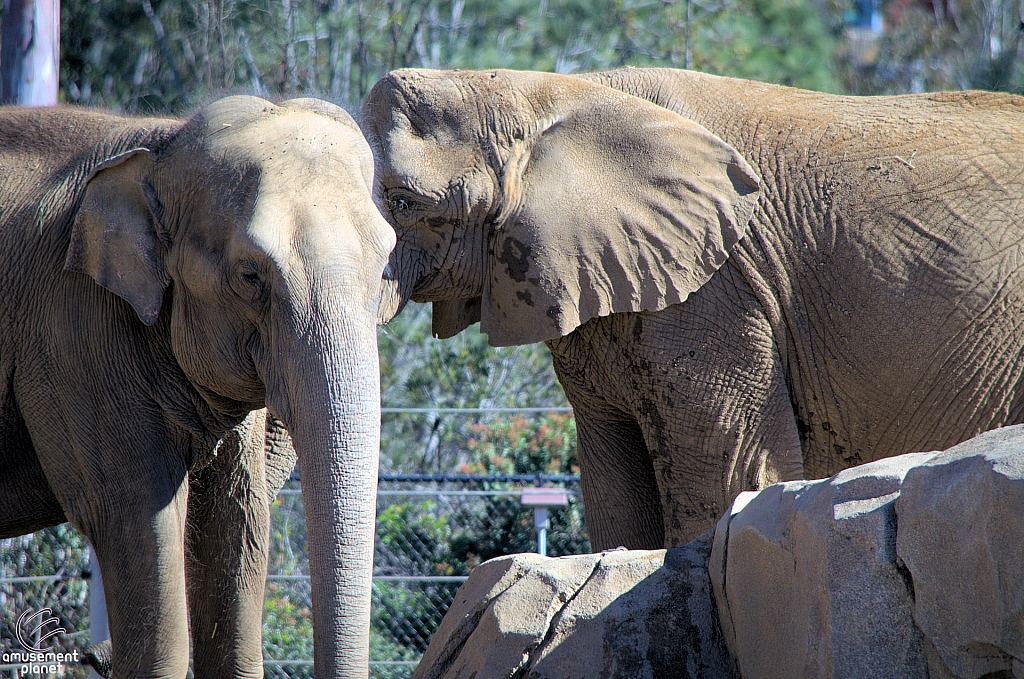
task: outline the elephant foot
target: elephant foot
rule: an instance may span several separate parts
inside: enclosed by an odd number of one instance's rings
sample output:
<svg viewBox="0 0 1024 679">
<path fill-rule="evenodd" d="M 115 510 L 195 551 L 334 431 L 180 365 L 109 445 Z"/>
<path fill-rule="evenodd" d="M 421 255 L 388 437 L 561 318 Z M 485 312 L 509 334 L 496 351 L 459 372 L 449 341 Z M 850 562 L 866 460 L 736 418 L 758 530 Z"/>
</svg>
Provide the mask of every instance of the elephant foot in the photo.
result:
<svg viewBox="0 0 1024 679">
<path fill-rule="evenodd" d="M 109 679 L 112 672 L 112 647 L 109 639 L 92 646 L 86 649 L 83 654 L 85 662 L 90 666 L 105 679 Z"/>
</svg>

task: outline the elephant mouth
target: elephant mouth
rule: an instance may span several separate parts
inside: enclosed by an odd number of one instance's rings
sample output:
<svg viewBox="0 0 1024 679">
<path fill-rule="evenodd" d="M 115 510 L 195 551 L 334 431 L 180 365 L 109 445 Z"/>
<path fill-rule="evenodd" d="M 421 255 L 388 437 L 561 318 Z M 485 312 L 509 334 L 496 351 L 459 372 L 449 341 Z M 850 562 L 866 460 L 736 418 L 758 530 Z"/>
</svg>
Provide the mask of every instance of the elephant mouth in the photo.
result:
<svg viewBox="0 0 1024 679">
<path fill-rule="evenodd" d="M 249 412 L 265 407 L 265 391 L 261 384 L 257 392 L 245 400 L 238 400 L 218 393 L 205 386 L 195 384 L 194 386 L 208 406 L 210 411 L 209 416 L 216 424 L 207 428 L 211 431 L 225 431 L 237 425 Z"/>
<path fill-rule="evenodd" d="M 472 297 L 476 295 L 462 294 L 460 287 L 456 281 L 452 279 L 450 273 L 444 270 L 429 272 L 420 276 L 412 285 L 409 300 L 418 303 L 424 303 L 449 300 L 453 298 Z"/>
</svg>

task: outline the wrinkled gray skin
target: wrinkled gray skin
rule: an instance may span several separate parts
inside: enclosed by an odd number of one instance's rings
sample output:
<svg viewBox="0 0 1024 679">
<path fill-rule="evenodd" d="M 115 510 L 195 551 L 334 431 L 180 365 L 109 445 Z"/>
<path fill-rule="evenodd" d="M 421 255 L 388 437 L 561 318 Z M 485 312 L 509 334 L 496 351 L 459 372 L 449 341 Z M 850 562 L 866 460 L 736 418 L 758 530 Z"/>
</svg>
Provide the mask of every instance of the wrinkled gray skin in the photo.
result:
<svg viewBox="0 0 1024 679">
<path fill-rule="evenodd" d="M 576 77 L 537 73 L 396 71 L 377 83 L 363 108 L 363 130 L 378 156 L 376 197 L 398 232 L 381 309 L 386 321 L 408 301 L 433 302 L 434 334 L 446 338 L 478 320 L 494 346 L 545 341 L 575 414 L 588 529 L 595 549 L 673 547 L 706 531 L 740 491 L 787 479 L 828 476 L 848 466 L 907 452 L 943 449 L 988 429 L 1023 421 L 1024 334 L 1024 97 L 976 92 L 877 98 L 838 97 L 759 83 L 664 69 L 628 69 Z"/>
<path fill-rule="evenodd" d="M 246 677 L 262 675 L 262 613 L 269 546 L 269 514 L 267 510 L 295 466 L 296 456 L 285 427 L 263 409 L 253 411 L 238 425 L 227 432 L 218 445 L 215 460 L 200 469 L 190 471 L 186 520 L 185 563 L 189 624 L 192 637 L 194 677 Z M 102 677 L 112 676 L 112 647 L 109 639 L 86 649 L 85 659 Z"/>
<path fill-rule="evenodd" d="M 186 122 L 121 118 L 79 109 L 0 109 L 0 290 L 0 389 L 0 536 L 16 535 L 67 520 L 88 537 L 98 553 L 106 590 L 115 677 L 184 677 L 190 655 L 185 593 L 189 597 L 197 676 L 262 676 L 260 627 L 270 486 L 282 482 L 280 471 L 263 465 L 265 446 L 282 443 L 280 425 L 265 431 L 260 412 L 243 421 L 248 413 L 265 405 L 290 433 L 302 472 L 309 541 L 317 677 L 367 676 L 370 587 L 379 426 L 376 320 L 380 276 L 395 236 L 371 202 L 372 154 L 350 117 L 338 107 L 308 99 L 275 104 L 251 97 L 233 97 L 213 103 Z"/>
</svg>

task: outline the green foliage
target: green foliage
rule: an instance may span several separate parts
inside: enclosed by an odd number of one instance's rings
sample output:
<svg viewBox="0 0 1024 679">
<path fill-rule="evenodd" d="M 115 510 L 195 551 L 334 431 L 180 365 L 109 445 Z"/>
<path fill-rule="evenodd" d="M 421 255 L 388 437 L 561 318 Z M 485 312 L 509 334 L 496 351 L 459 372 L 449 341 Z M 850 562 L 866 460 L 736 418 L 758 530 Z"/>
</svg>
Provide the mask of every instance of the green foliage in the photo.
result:
<svg viewBox="0 0 1024 679">
<path fill-rule="evenodd" d="M 501 348 L 490 347 L 476 325 L 445 341 L 430 339 L 430 306 L 410 304 L 405 311 L 379 332 L 382 400 L 385 406 L 428 409 L 544 406 L 563 407 L 568 404 L 554 376 L 549 352 L 543 344 Z M 382 420 L 381 473 L 453 473 L 463 464 L 472 464 L 470 442 L 479 435 L 472 428 L 494 422 L 496 414 L 458 414 L 427 412 L 418 414 L 384 413 Z"/>
<path fill-rule="evenodd" d="M 712 17 L 708 17 L 701 27 L 696 42 L 697 55 L 694 63 L 697 69 L 720 74 L 827 92 L 838 92 L 840 87 L 834 76 L 833 54 L 836 46 L 834 38 L 825 28 L 819 14 L 811 3 L 800 0 L 745 0 L 732 6 L 725 5 Z"/>
<path fill-rule="evenodd" d="M 308 601 L 308 591 L 296 596 L 295 587 L 286 587 L 272 582 L 267 585 L 264 605 L 263 622 L 264 651 L 267 657 L 277 660 L 301 660 L 313 658 L 313 632 L 311 611 Z M 292 600 L 297 599 L 297 603 Z"/>
<path fill-rule="evenodd" d="M 440 514 L 434 501 L 391 504 L 377 515 L 377 534 L 381 549 L 393 557 L 400 555 L 407 556 L 403 565 L 393 559 L 389 561 L 390 570 L 398 567 L 404 574 L 445 576 L 470 574 L 466 566 L 453 556 L 451 549 L 453 534 L 448 517 Z"/>
<path fill-rule="evenodd" d="M 16 640 L 17 620 L 22 613 L 49 607 L 67 633 L 59 634 L 51 639 L 53 649 L 60 652 L 83 651 L 88 645 L 88 610 L 89 588 L 88 581 L 77 577 L 89 571 L 87 543 L 83 536 L 68 524 L 62 524 L 33 534 L 0 541 L 0 578 L 48 576 L 71 576 L 71 578 L 54 581 L 0 584 L 0 651 L 19 650 Z M 66 676 L 85 678 L 88 673 L 84 668 L 67 665 Z"/>
<path fill-rule="evenodd" d="M 507 493 L 490 495 L 485 500 L 479 496 L 462 497 L 457 501 L 417 501 L 397 502 L 378 512 L 376 569 L 387 574 L 442 576 L 467 575 L 483 561 L 505 555 L 536 550 L 536 538 L 533 526 L 533 510 L 521 506 L 516 492 L 509 489 Z M 373 629 L 416 657 L 423 652 L 454 595 L 458 582 L 377 581 L 374 585 Z M 589 552 L 589 545 L 582 523 L 582 504 L 574 498 L 568 507 L 553 511 L 549 535 L 550 555 L 562 555 Z"/>
<path fill-rule="evenodd" d="M 473 435 L 468 444 L 470 459 L 459 466 L 459 473 L 492 475 L 537 474 L 555 475 L 564 474 L 580 474 L 575 455 L 576 443 L 576 432 L 575 421 L 571 414 L 550 413 L 532 420 L 519 416 L 498 420 L 490 424 L 476 424 L 469 427 Z"/>
<path fill-rule="evenodd" d="M 856 58 L 856 50 L 848 49 L 839 57 L 839 76 L 849 91 L 858 94 L 896 94 L 927 91 L 971 89 L 1024 92 L 1024 18 L 1017 4 L 1000 0 L 978 0 L 969 4 L 938 0 L 928 5 L 910 0 L 889 0 L 881 5 L 885 31 L 869 44 L 861 61 Z"/>
<path fill-rule="evenodd" d="M 684 67 L 828 90 L 836 88 L 830 72 L 834 44 L 811 0 L 719 0 L 715 2 L 618 0 L 399 0 L 351 2 L 340 0 L 142 0 L 126 3 L 116 0 L 63 0 L 61 24 L 61 97 L 66 101 L 123 108 L 130 111 L 180 113 L 221 93 L 246 91 L 286 97 L 300 92 L 329 98 L 356 108 L 374 83 L 389 70 L 406 66 L 437 68 L 511 68 L 568 73 L 633 65 Z"/>
</svg>

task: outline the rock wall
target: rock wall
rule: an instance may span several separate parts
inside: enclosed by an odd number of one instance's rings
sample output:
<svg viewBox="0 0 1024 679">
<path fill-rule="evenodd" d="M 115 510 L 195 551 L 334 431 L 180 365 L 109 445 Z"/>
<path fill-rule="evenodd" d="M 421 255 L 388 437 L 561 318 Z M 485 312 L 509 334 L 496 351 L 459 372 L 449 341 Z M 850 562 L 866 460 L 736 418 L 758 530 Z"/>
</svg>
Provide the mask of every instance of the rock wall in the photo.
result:
<svg viewBox="0 0 1024 679">
<path fill-rule="evenodd" d="M 415 674 L 415 679 L 554 679 L 640 677 L 733 678 L 901 678 L 1024 679 L 1024 425 L 989 432 L 944 452 L 903 455 L 847 470 L 827 480 L 781 483 L 755 493 L 741 493 L 714 531 L 678 549 L 648 552 L 622 551 L 557 559 L 522 554 L 483 563 L 459 592 Z"/>
</svg>

